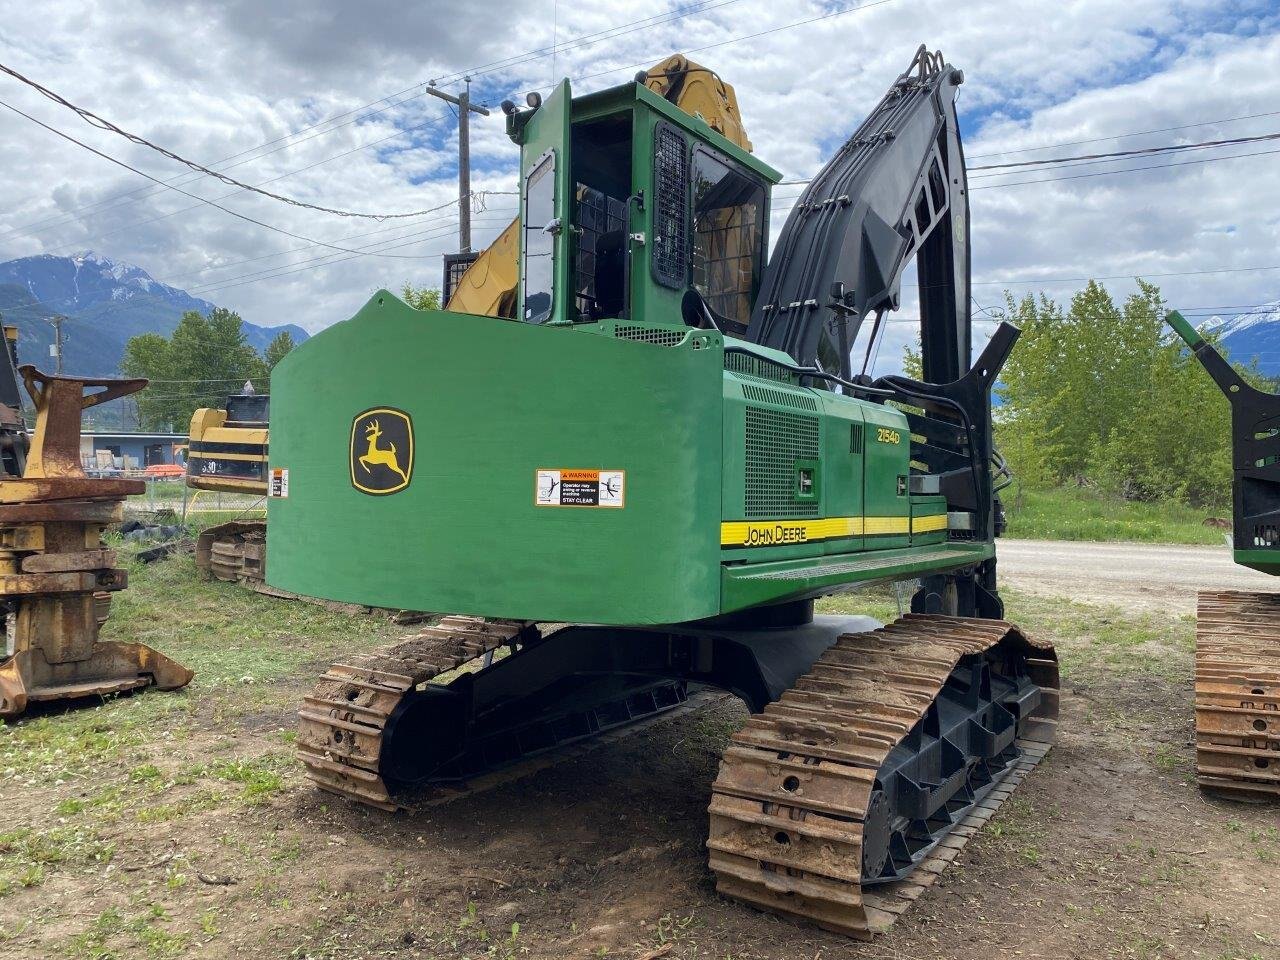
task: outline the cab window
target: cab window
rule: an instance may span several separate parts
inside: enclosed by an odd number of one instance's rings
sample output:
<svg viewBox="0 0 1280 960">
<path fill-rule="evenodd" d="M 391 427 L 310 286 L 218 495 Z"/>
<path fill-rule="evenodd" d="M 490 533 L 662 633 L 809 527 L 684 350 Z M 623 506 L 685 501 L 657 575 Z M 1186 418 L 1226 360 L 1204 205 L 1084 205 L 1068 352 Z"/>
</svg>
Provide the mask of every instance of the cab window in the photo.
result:
<svg viewBox="0 0 1280 960">
<path fill-rule="evenodd" d="M 550 152 L 539 160 L 526 179 L 523 227 L 523 283 L 524 295 L 522 317 L 526 322 L 541 324 L 550 318 L 553 306 L 554 250 L 558 225 L 554 223 L 555 213 L 555 154 Z"/>
<path fill-rule="evenodd" d="M 691 181 L 693 223 L 692 252 L 692 284 L 717 316 L 745 330 L 760 283 L 763 265 L 766 191 L 763 184 L 707 149 L 701 148 L 694 151 Z"/>
</svg>

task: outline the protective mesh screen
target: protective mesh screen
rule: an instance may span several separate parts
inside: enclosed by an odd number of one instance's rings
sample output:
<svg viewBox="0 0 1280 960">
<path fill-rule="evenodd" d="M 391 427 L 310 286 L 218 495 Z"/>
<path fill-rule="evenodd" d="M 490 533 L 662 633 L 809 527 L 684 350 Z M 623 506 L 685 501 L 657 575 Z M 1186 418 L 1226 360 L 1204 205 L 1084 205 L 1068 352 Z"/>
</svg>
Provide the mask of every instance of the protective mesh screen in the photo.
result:
<svg viewBox="0 0 1280 960">
<path fill-rule="evenodd" d="M 688 149 L 684 137 L 673 127 L 660 125 L 655 132 L 654 169 L 654 236 L 652 240 L 652 272 L 656 281 L 668 287 L 683 288 L 688 284 Z"/>
<path fill-rule="evenodd" d="M 745 455 L 745 506 L 747 518 L 793 518 L 818 516 L 819 504 L 815 501 L 797 501 L 795 497 L 797 460 L 817 461 L 819 454 L 819 420 L 815 417 L 774 411 L 748 406 L 746 410 Z"/>
</svg>

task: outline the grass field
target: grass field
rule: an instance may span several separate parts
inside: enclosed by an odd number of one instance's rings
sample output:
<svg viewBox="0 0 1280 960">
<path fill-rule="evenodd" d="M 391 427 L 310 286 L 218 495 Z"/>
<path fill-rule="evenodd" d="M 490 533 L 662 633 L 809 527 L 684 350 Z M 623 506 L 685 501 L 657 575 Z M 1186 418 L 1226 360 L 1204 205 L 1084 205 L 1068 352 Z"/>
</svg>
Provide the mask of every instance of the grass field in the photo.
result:
<svg viewBox="0 0 1280 960">
<path fill-rule="evenodd" d="M 725 742 L 744 715 L 731 699 L 495 792 L 420 813 L 391 816 L 329 800 L 304 780 L 292 751 L 294 710 L 327 661 L 406 632 L 382 617 L 341 615 L 198 578 L 189 556 L 132 567 L 130 589 L 117 597 L 105 635 L 152 644 L 196 670 L 186 691 L 134 695 L 76 709 L 52 708 L 0 728 L 0 786 L 7 804 L 0 836 L 0 956 L 86 960 L 194 957 L 319 958 L 408 957 L 556 960 L 571 957 L 767 960 L 823 958 L 1022 956 L 1198 957 L 1249 960 L 1280 955 L 1275 911 L 1255 890 L 1280 888 L 1280 840 L 1273 813 L 1259 807 L 1214 807 L 1194 790 L 1190 741 L 1191 619 L 1008 592 L 1009 617 L 1056 644 L 1064 666 L 1065 713 L 1060 744 L 948 875 L 882 942 L 862 945 L 750 911 L 716 895 L 705 869 L 706 800 Z M 896 616 L 895 594 L 882 590 L 824 600 L 823 610 Z"/>
<path fill-rule="evenodd" d="M 1150 503 L 1117 500 L 1080 488 L 1061 488 L 1049 490 L 1028 490 L 1017 484 L 1003 495 L 1009 523 L 1007 537 L 1024 539 L 1118 541 L 1182 544 L 1222 545 L 1225 531 L 1205 526 L 1204 520 L 1211 516 L 1230 518 L 1230 511 L 1214 513 L 1171 502 Z"/>
</svg>

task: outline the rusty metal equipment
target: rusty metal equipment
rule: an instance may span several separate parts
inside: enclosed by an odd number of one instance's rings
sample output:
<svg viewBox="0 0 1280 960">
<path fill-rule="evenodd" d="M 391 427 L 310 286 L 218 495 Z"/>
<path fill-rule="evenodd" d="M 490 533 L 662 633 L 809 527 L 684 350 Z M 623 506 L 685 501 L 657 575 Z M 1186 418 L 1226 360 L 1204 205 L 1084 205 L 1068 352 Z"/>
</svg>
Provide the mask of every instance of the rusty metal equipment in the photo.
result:
<svg viewBox="0 0 1280 960">
<path fill-rule="evenodd" d="M 266 521 L 251 520 L 245 521 L 236 520 L 210 527 L 200 533 L 196 541 L 195 560 L 197 568 L 213 578 L 229 582 L 243 582 L 251 585 L 263 582 L 266 562 Z"/>
<path fill-rule="evenodd" d="M 144 644 L 99 641 L 99 630 L 108 609 L 102 598 L 127 586 L 126 571 L 116 568 L 116 554 L 101 541 L 104 527 L 122 519 L 125 497 L 144 492 L 143 480 L 86 477 L 80 460 L 80 422 L 83 409 L 142 390 L 147 380 L 103 380 L 48 375 L 27 364 L 19 369 L 36 407 L 36 426 L 21 479 L 0 479 L 0 601 L 7 607 L 4 662 L 0 665 L 0 719 L 21 715 L 29 703 L 123 692 L 151 685 L 168 691 L 189 683 L 193 672 Z"/>
<path fill-rule="evenodd" d="M 1275 625 L 1280 619 L 1280 593 L 1237 591 L 1204 591 L 1198 597 L 1195 678 L 1197 771 L 1200 787 L 1224 797 L 1250 801 L 1280 801 L 1280 644 L 1277 640 Z"/>
</svg>

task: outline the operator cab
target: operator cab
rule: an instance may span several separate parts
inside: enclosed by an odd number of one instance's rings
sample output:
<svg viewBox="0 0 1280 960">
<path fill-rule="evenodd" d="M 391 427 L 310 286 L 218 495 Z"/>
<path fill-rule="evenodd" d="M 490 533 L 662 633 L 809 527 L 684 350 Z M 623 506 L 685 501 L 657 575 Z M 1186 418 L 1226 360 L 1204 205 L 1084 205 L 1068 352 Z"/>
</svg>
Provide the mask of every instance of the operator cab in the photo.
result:
<svg viewBox="0 0 1280 960">
<path fill-rule="evenodd" d="M 520 287 L 515 318 L 532 324 L 573 325 L 626 321 L 614 329 L 618 336 L 662 341 L 688 326 L 714 327 L 738 337 L 746 333 L 765 266 L 770 189 L 780 178 L 779 173 L 638 82 L 573 99 L 567 79 L 544 101 L 532 94 L 530 109 L 521 111 L 506 103 L 508 135 L 521 146 L 521 242 Z"/>
</svg>

